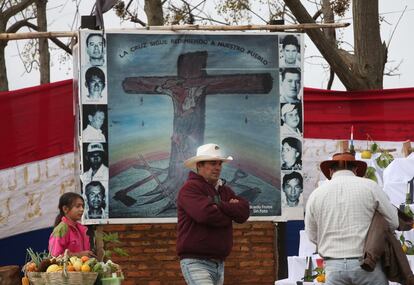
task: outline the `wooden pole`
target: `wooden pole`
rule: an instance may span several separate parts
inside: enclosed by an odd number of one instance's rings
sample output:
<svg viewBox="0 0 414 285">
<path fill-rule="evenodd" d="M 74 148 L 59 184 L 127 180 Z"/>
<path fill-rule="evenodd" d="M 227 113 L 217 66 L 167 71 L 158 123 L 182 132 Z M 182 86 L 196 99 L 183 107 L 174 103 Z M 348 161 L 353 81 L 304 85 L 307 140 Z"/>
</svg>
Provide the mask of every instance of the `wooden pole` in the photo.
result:
<svg viewBox="0 0 414 285">
<path fill-rule="evenodd" d="M 406 140 L 408 141 L 403 142 L 402 151 L 403 156 L 406 157 L 409 155 L 410 155 L 413 150 L 412 146 L 411 148 L 411 144 L 410 140 Z"/>
<path fill-rule="evenodd" d="M 310 23 L 305 24 L 277 25 L 243 25 L 239 26 L 215 25 L 181 25 L 159 26 L 150 26 L 133 30 L 130 31 L 141 30 L 172 31 L 196 30 L 203 31 L 240 31 L 259 30 L 280 31 L 284 31 L 288 30 L 293 31 L 301 31 L 309 29 L 334 28 L 343 28 L 349 26 L 349 23 L 326 23 L 322 24 Z M 25 39 L 46 38 L 69 37 L 77 37 L 78 31 L 66 31 L 56 32 L 50 31 L 52 32 L 38 32 L 16 33 L 0 33 L 0 40 L 18 40 Z"/>
<path fill-rule="evenodd" d="M 103 234 L 103 227 L 102 225 L 98 225 L 97 227 L 96 225 L 95 236 L 95 241 L 96 253 L 98 261 L 103 261 L 105 248 L 104 249 Z"/>
<path fill-rule="evenodd" d="M 27 39 L 46 38 L 67 37 L 77 37 L 77 32 L 61 31 L 63 32 L 37 32 L 17 33 L 0 33 L 0 40 L 16 40 Z"/>
<path fill-rule="evenodd" d="M 202 30 L 213 31 L 217 30 L 224 31 L 236 31 L 259 30 L 281 31 L 290 30 L 304 30 L 309 29 L 332 28 L 342 28 L 346 27 L 350 25 L 349 23 L 328 23 L 324 24 L 310 23 L 304 24 L 278 25 L 244 25 L 238 26 L 216 25 L 181 25 L 159 26 L 149 26 L 143 29 L 150 30 L 170 30 L 174 31 L 181 30 Z"/>
<path fill-rule="evenodd" d="M 349 152 L 349 144 L 348 140 L 340 140 L 338 141 L 339 151 L 340 153 Z"/>
</svg>

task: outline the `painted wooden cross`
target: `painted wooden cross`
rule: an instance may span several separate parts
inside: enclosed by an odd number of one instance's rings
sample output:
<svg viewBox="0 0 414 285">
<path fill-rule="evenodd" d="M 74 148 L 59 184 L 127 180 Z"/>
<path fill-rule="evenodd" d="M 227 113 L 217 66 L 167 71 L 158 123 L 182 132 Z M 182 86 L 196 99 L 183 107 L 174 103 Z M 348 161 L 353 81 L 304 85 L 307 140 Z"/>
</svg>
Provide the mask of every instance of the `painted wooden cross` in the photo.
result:
<svg viewBox="0 0 414 285">
<path fill-rule="evenodd" d="M 273 87 L 273 80 L 270 73 L 250 74 L 208 75 L 206 69 L 208 53 L 205 51 L 182 54 L 179 56 L 177 64 L 177 76 L 147 77 L 127 77 L 122 84 L 125 93 L 140 94 L 166 94 L 172 98 L 174 110 L 173 129 L 171 140 L 171 150 L 168 174 L 164 188 L 163 195 L 175 200 L 176 193 L 185 181 L 188 171 L 184 169 L 183 161 L 195 154 L 197 147 L 204 143 L 205 117 L 206 96 L 217 94 L 268 94 Z"/>
</svg>

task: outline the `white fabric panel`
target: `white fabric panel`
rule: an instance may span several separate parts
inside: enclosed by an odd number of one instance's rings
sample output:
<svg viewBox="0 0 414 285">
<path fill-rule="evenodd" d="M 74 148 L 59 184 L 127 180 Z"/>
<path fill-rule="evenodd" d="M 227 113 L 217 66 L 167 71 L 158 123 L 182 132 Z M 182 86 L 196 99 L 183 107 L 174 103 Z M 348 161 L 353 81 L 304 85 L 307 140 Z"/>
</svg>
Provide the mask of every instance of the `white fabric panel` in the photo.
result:
<svg viewBox="0 0 414 285">
<path fill-rule="evenodd" d="M 384 190 L 387 194 L 394 205 L 399 206 L 399 204 L 404 203 L 406 199 L 407 187 L 407 182 L 414 177 L 414 153 L 406 158 L 396 158 L 384 171 L 383 177 L 384 181 Z"/>
<path fill-rule="evenodd" d="M 26 164 L 0 171 L 0 239 L 21 233 L 53 226 L 54 220 L 58 212 L 58 201 L 61 194 L 75 190 L 74 159 L 73 153 L 69 153 L 44 160 Z"/>
</svg>

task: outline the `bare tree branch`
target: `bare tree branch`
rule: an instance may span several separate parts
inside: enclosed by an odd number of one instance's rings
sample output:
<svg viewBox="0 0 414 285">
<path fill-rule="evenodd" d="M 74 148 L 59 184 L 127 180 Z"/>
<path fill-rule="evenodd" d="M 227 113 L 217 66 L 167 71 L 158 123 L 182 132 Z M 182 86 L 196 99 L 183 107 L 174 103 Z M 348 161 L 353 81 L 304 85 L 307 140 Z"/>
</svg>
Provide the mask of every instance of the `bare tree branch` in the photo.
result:
<svg viewBox="0 0 414 285">
<path fill-rule="evenodd" d="M 322 9 L 320 9 L 312 16 L 314 17 L 312 17 L 315 22 L 322 14 Z"/>
<path fill-rule="evenodd" d="M 335 77 L 335 73 L 333 69 L 331 67 L 330 69 L 330 74 L 327 86 L 327 90 L 331 90 L 333 82 Z"/>
<path fill-rule="evenodd" d="M 213 23 L 216 23 L 224 25 L 228 25 L 228 23 L 216 20 L 210 17 L 211 18 L 207 18 L 199 16 L 195 16 L 195 18 L 197 18 L 201 20 L 204 20 L 209 21 Z"/>
<path fill-rule="evenodd" d="M 29 5 L 33 4 L 35 0 L 22 0 L 22 1 L 12 6 L 4 11 L 5 12 L 0 13 L 0 17 L 6 22 L 14 15 L 28 7 Z"/>
<path fill-rule="evenodd" d="M 31 19 L 36 19 L 34 18 L 29 18 L 27 19 L 21 20 L 14 23 L 5 31 L 8 33 L 15 33 L 21 28 L 25 26 L 30 27 L 27 25 L 32 24 L 28 21 Z"/>
<path fill-rule="evenodd" d="M 30 22 L 26 19 L 15 23 L 11 26 L 9 28 L 7 31 L 9 33 L 16 33 L 20 28 L 24 27 L 24 26 L 34 30 L 39 31 L 39 27 L 36 25 Z M 48 38 L 56 45 L 67 53 L 71 55 L 72 55 L 72 51 L 70 47 L 61 41 L 57 38 L 53 37 Z"/>
<path fill-rule="evenodd" d="M 400 16 L 394 28 L 390 37 L 386 46 L 387 46 L 387 50 L 389 48 L 391 41 L 396 30 L 398 26 L 400 21 L 402 18 L 404 14 L 407 9 L 407 7 L 406 5 Z"/>
<path fill-rule="evenodd" d="M 2 11 L 6 4 L 6 1 L 2 1 L 0 4 L 0 11 Z"/>
<path fill-rule="evenodd" d="M 395 72 L 399 71 L 399 67 L 400 67 L 403 61 L 402 59 L 397 65 L 390 68 L 386 68 L 387 71 L 383 73 L 385 74 L 383 75 L 390 76 L 400 76 L 401 74 Z"/>
<path fill-rule="evenodd" d="M 360 77 L 356 76 L 352 68 L 352 62 L 348 62 L 339 52 L 335 44 L 325 36 L 320 29 L 315 29 L 313 30 L 307 30 L 307 33 L 327 61 L 334 70 L 342 82 L 348 90 L 361 90 L 366 89 L 365 83 Z M 286 4 L 299 22 L 300 23 L 315 23 L 315 22 L 304 7 L 300 0 L 285 0 Z"/>
</svg>

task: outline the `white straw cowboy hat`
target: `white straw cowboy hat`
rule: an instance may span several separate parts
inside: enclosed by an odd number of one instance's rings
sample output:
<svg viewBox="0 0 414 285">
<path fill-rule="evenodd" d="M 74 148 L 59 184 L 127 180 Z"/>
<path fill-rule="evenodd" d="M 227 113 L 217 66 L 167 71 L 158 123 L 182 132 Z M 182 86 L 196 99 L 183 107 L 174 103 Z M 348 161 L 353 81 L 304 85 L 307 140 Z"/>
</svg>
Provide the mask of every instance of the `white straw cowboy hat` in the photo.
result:
<svg viewBox="0 0 414 285">
<path fill-rule="evenodd" d="M 338 153 L 334 154 L 331 160 L 328 160 L 324 161 L 320 164 L 320 168 L 326 178 L 331 179 L 330 168 L 337 164 L 341 165 L 342 167 L 348 165 L 346 164 L 351 164 L 357 167 L 356 174 L 357 176 L 362 177 L 364 176 L 367 168 L 367 164 L 363 161 L 356 160 L 354 155 L 348 152 L 344 152 L 346 153 Z"/>
<path fill-rule="evenodd" d="M 196 166 L 197 162 L 206 161 L 213 161 L 218 160 L 224 162 L 232 161 L 234 159 L 230 156 L 225 157 L 221 150 L 220 146 L 216 145 L 218 144 L 208 143 L 210 144 L 205 144 L 197 148 L 196 156 L 194 156 L 184 161 L 184 166 L 191 169 L 196 169 Z"/>
</svg>

